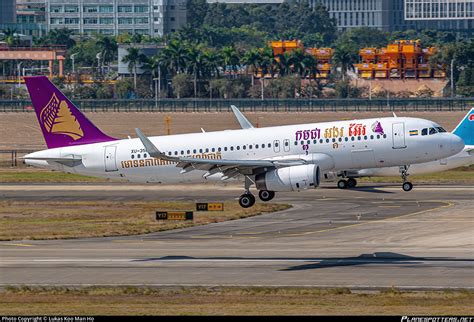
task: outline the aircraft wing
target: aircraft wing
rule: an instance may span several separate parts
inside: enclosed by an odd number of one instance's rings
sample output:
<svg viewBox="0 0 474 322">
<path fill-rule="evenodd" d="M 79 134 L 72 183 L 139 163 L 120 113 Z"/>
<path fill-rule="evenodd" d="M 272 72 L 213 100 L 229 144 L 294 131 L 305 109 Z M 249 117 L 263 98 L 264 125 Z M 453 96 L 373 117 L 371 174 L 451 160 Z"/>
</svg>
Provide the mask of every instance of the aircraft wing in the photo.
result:
<svg viewBox="0 0 474 322">
<path fill-rule="evenodd" d="M 177 157 L 169 156 L 163 153 L 137 128 L 136 132 L 150 156 L 164 160 L 177 163 L 177 167 L 182 168 L 181 173 L 186 173 L 195 170 L 207 171 L 205 177 L 221 172 L 224 174 L 223 180 L 225 180 L 236 176 L 240 174 L 246 175 L 250 175 L 262 169 L 264 171 L 269 168 L 277 168 L 305 164 L 308 162 L 302 159 L 270 160 L 240 160 L 218 159 L 209 159 L 182 157 Z"/>
</svg>

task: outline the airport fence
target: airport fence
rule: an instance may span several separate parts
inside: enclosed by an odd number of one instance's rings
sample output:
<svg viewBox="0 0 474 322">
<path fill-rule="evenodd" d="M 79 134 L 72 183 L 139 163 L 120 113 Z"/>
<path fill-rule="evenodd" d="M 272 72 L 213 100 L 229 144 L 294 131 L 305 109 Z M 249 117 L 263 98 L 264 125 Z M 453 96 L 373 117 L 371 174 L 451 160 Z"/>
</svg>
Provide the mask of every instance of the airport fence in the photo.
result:
<svg viewBox="0 0 474 322">
<path fill-rule="evenodd" d="M 267 99 L 261 100 L 255 99 L 173 99 L 147 100 L 143 99 L 125 100 L 74 100 L 75 104 L 83 111 L 88 112 L 231 112 L 230 105 L 235 105 L 243 111 L 264 112 L 341 112 L 352 111 L 356 112 L 371 111 L 407 111 L 412 112 L 421 111 L 464 111 L 474 106 L 474 98 L 432 98 L 426 99 L 418 98 L 414 99 L 394 98 L 392 99 Z M 0 100 L 0 112 L 29 112 L 33 111 L 30 100 Z"/>
</svg>

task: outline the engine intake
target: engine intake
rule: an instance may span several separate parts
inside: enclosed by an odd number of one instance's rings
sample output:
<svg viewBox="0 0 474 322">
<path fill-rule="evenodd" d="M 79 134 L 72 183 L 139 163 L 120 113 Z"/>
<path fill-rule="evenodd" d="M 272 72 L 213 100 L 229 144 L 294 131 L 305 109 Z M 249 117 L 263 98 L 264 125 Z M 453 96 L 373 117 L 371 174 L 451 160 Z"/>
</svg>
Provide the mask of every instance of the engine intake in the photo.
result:
<svg viewBox="0 0 474 322">
<path fill-rule="evenodd" d="M 258 175 L 256 177 L 256 188 L 259 190 L 263 190 L 279 192 L 292 191 L 297 191 L 317 188 L 320 183 L 320 171 L 319 166 L 312 164 L 304 165 L 293 166 L 275 169 Z"/>
</svg>

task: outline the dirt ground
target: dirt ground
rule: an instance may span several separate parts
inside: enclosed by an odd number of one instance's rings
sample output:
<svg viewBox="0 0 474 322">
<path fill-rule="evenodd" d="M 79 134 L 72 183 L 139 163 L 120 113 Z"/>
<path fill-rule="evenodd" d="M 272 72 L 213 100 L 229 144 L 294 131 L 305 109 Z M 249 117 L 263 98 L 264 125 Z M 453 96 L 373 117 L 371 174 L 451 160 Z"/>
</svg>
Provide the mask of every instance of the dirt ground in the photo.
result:
<svg viewBox="0 0 474 322">
<path fill-rule="evenodd" d="M 228 112 L 212 113 L 149 113 L 145 112 L 137 113 L 127 113 L 110 112 L 106 113 L 86 113 L 88 117 L 101 129 L 106 133 L 117 138 L 136 137 L 134 129 L 139 126 L 148 136 L 159 135 L 165 135 L 167 131 L 165 117 L 171 117 L 171 134 L 200 132 L 202 128 L 207 131 L 212 131 L 230 129 L 238 129 L 239 125 L 233 114 Z M 36 117 L 33 113 L 0 113 L 0 149 L 40 149 L 45 146 Z M 387 117 L 393 115 L 389 112 L 298 112 L 246 112 L 245 114 L 251 122 L 262 127 L 281 125 L 320 122 L 337 120 Z M 397 116 L 408 116 L 429 119 L 442 125 L 448 130 L 452 130 L 466 113 L 464 112 L 397 112 Z"/>
</svg>

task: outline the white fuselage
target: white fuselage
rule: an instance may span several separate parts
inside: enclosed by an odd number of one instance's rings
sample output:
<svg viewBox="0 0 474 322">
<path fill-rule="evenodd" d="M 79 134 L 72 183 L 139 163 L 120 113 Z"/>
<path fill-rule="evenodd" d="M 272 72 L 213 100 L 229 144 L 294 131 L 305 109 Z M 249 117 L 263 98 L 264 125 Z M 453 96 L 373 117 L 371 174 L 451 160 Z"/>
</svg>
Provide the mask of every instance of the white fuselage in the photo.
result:
<svg viewBox="0 0 474 322">
<path fill-rule="evenodd" d="M 438 125 L 425 119 L 396 117 L 386 118 L 331 122 L 212 132 L 150 137 L 154 145 L 165 154 L 175 157 L 191 156 L 197 158 L 232 160 L 249 160 L 302 159 L 319 165 L 321 172 L 395 167 L 423 163 L 447 158 L 461 151 L 464 145 L 461 140 L 451 133 L 439 133 L 427 136 L 410 136 L 409 131 Z M 126 139 L 107 142 L 51 149 L 32 153 L 25 157 L 27 163 L 34 166 L 87 175 L 116 179 L 124 179 L 135 182 L 154 182 L 169 183 L 202 181 L 206 171 L 197 170 L 182 174 L 176 164 L 150 157 L 139 139 Z M 69 163 L 28 159 L 28 157 L 76 158 L 80 161 Z M 219 174 L 207 178 L 220 178 Z"/>
<path fill-rule="evenodd" d="M 409 169 L 410 174 L 415 175 L 420 174 L 435 173 L 449 170 L 464 166 L 468 166 L 474 164 L 474 146 L 466 146 L 462 151 L 452 156 L 434 161 L 411 165 Z M 381 168 L 363 169 L 358 171 L 358 175 L 361 177 L 369 177 L 392 176 L 400 176 L 399 167 L 388 167 L 386 168 Z"/>
</svg>

